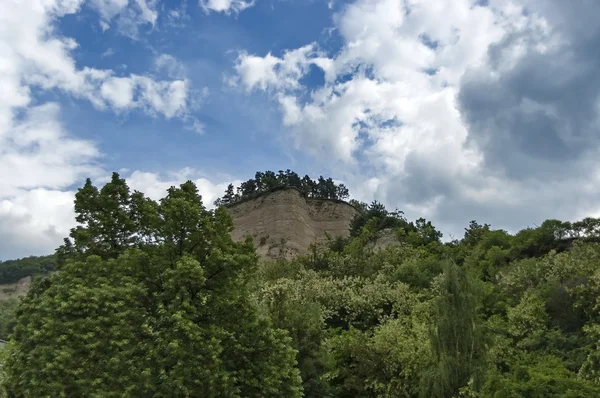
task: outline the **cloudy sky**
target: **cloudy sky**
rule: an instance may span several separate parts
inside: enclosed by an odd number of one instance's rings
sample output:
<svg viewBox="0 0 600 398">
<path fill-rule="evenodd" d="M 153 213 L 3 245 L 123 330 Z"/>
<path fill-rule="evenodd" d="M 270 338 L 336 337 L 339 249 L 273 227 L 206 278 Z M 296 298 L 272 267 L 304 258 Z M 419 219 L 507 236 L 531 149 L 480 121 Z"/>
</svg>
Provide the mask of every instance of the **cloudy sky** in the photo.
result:
<svg viewBox="0 0 600 398">
<path fill-rule="evenodd" d="M 460 237 L 471 219 L 513 231 L 553 218 L 569 220 L 600 215 L 600 2 L 593 0 L 227 0 L 0 0 L 0 259 L 51 253 L 73 225 L 72 195 L 88 175 L 100 186 L 113 171 L 119 171 L 133 187 L 158 199 L 168 186 L 190 179 L 196 181 L 207 203 L 212 203 L 229 182 L 249 179 L 257 170 L 290 168 L 302 174 L 323 175 L 346 182 L 355 198 L 367 201 L 376 199 L 405 211 L 410 219 L 426 216 L 448 236 Z"/>
</svg>

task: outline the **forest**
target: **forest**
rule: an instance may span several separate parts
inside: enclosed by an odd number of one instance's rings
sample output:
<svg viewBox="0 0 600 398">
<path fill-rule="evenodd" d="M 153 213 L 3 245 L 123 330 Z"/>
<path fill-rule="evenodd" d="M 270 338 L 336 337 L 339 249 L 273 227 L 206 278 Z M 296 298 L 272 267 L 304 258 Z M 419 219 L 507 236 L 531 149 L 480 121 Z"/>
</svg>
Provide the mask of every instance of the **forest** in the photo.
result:
<svg viewBox="0 0 600 398">
<path fill-rule="evenodd" d="M 24 277 L 32 275 L 45 274 L 54 270 L 56 260 L 54 255 L 50 255 L 46 256 L 31 256 L 20 259 L 12 260 L 0 261 L 0 284 L 6 284 L 13 283 Z"/>
<path fill-rule="evenodd" d="M 351 222 L 349 238 L 336 238 L 310 249 L 307 254 L 289 261 L 259 262 L 250 239 L 234 243 L 229 235 L 233 224 L 225 205 L 231 197 L 213 210 L 207 210 L 195 185 L 189 181 L 171 189 L 157 202 L 136 191 L 132 192 L 116 172 L 111 181 L 99 189 L 88 179 L 75 195 L 76 226 L 56 251 L 56 272 L 36 281 L 13 315 L 10 342 L 1 354 L 0 387 L 8 397 L 68 396 L 113 397 L 495 397 L 600 397 L 600 220 L 589 218 L 573 223 L 551 219 L 513 234 L 472 220 L 462 238 L 443 243 L 441 233 L 425 218 L 409 222 L 401 211 L 389 211 L 380 203 L 352 202 L 361 213 Z M 380 249 L 372 244 L 383 234 L 393 234 L 397 243 Z M 260 191 L 242 184 L 240 197 Z"/>
</svg>

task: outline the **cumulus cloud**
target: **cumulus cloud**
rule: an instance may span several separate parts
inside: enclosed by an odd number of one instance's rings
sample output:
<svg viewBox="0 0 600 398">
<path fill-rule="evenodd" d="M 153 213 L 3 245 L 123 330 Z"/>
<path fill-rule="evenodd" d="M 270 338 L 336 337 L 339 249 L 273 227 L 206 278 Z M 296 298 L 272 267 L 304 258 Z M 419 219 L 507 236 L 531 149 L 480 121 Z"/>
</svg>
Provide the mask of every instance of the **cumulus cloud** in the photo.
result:
<svg viewBox="0 0 600 398">
<path fill-rule="evenodd" d="M 210 11 L 226 13 L 224 14 L 238 13 L 250 7 L 254 6 L 255 2 L 254 0 L 200 0 L 199 4 L 207 14 Z"/>
<path fill-rule="evenodd" d="M 263 90 L 267 90 L 271 88 L 278 90 L 292 90 L 301 88 L 300 84 L 298 80 L 307 74 L 311 65 L 317 66 L 326 72 L 331 72 L 332 63 L 330 59 L 326 58 L 323 52 L 317 50 L 315 43 L 297 49 L 285 52 L 281 58 L 276 57 L 269 53 L 263 57 L 256 56 L 243 52 L 238 56 L 235 67 L 237 74 L 230 81 L 233 85 L 241 84 L 249 90 L 258 88 Z M 326 77 L 332 77 L 331 73 L 328 73 Z"/>
<path fill-rule="evenodd" d="M 172 186 L 176 186 L 190 180 L 195 183 L 202 197 L 204 205 L 208 208 L 214 208 L 213 202 L 218 198 L 222 196 L 229 183 L 239 184 L 241 181 L 223 176 L 223 180 L 218 182 L 201 177 L 202 173 L 188 168 L 185 168 L 178 171 L 163 175 L 157 173 L 138 171 L 132 172 L 127 179 L 128 184 L 132 190 L 137 190 L 144 193 L 149 197 L 155 200 L 158 200 L 166 195 L 167 189 Z"/>
<path fill-rule="evenodd" d="M 10 198 L 0 198 L 0 260 L 12 259 L 30 255 L 46 255 L 52 253 L 68 233 L 73 224 L 74 219 L 73 206 L 74 192 L 37 188 L 28 191 L 24 191 L 18 195 Z"/>
<path fill-rule="evenodd" d="M 600 6 L 594 2 L 572 2 L 529 0 L 452 1 L 358 0 L 344 7 L 333 19 L 344 46 L 336 53 L 325 53 L 315 44 L 288 50 L 281 56 L 241 53 L 235 65 L 236 77 L 230 81 L 248 90 L 259 90 L 268 93 L 281 109 L 283 123 L 297 148 L 307 151 L 338 170 L 344 170 L 346 180 L 365 198 L 378 198 L 415 216 L 427 215 L 456 237 L 473 217 L 508 229 L 522 228 L 525 221 L 537 222 L 554 217 L 569 219 L 598 211 L 593 199 L 600 193 L 590 181 L 597 181 L 598 123 L 600 119 L 600 80 L 596 77 L 600 59 L 594 49 L 600 45 L 600 29 L 592 18 L 600 12 Z M 323 72 L 324 84 L 306 87 L 302 81 L 314 67 Z"/>
<path fill-rule="evenodd" d="M 331 150 L 342 160 L 351 162 L 357 150 L 364 150 L 378 163 L 403 171 L 406 154 L 427 146 L 440 147 L 438 151 L 447 153 L 449 144 L 454 151 L 459 151 L 466 134 L 453 106 L 456 82 L 466 65 L 476 63 L 485 53 L 487 46 L 502 34 L 494 26 L 494 14 L 484 7 L 472 8 L 467 0 L 446 6 L 439 2 L 406 2 L 399 0 L 359 1 L 347 7 L 344 12 L 336 17 L 338 30 L 345 42 L 343 50 L 328 59 L 314 44 L 286 52 L 281 59 L 268 54 L 264 57 L 242 53 L 235 66 L 239 82 L 249 89 L 275 90 L 283 113 L 284 123 L 290 127 L 298 145 L 314 153 L 327 153 Z M 296 92 L 303 88 L 299 80 L 308 73 L 312 65 L 321 69 L 324 75 L 325 85 L 310 92 L 310 100 L 306 101 Z M 437 131 L 442 125 L 446 131 L 443 143 L 437 140 Z M 457 40 L 457 28 L 462 26 L 461 40 Z M 460 52 L 462 57 L 455 56 L 453 51 Z M 469 156 L 467 162 L 477 161 Z M 437 48 L 431 48 L 434 41 Z"/>
<path fill-rule="evenodd" d="M 75 98 L 89 101 L 98 109 L 120 112 L 139 109 L 151 115 L 188 118 L 188 82 L 183 78 L 156 81 L 152 76 L 135 75 L 117 76 L 113 70 L 101 70 L 77 65 L 71 53 L 79 45 L 75 40 L 60 35 L 54 27 L 58 19 L 79 11 L 82 1 L 74 0 L 35 0 L 17 1 L 3 1 L 0 16 L 0 120 L 0 240 L 0 258 L 51 252 L 68 232 L 73 220 L 73 193 L 70 189 L 85 177 L 99 176 L 105 173 L 99 163 L 102 155 L 95 142 L 78 138 L 65 130 L 61 123 L 60 107 L 58 103 L 41 101 L 38 94 L 51 90 L 59 90 Z M 94 3 L 104 7 L 101 16 L 108 19 L 114 17 L 124 3 L 115 0 Z M 150 21 L 152 15 L 147 10 L 141 13 Z M 150 3 L 137 1 L 140 8 Z"/>
<path fill-rule="evenodd" d="M 158 72 L 164 73 L 171 78 L 185 78 L 187 72 L 185 66 L 181 63 L 174 57 L 168 54 L 162 53 L 157 56 L 154 61 L 154 69 Z"/>
<path fill-rule="evenodd" d="M 95 163 L 100 154 L 94 143 L 73 137 L 66 133 L 59 122 L 59 108 L 57 104 L 49 103 L 27 109 L 23 119 L 17 120 L 9 116 L 6 108 L 0 110 L 0 114 L 10 121 L 0 128 L 0 260 L 33 254 L 46 254 L 51 252 L 68 232 L 73 222 L 73 193 L 67 189 L 75 182 L 86 176 L 98 175 L 104 171 Z"/>
<path fill-rule="evenodd" d="M 28 109 L 24 120 L 16 122 L 0 135 L 0 188 L 1 196 L 12 196 L 25 189 L 30 189 L 38 187 L 57 188 L 67 187 L 82 175 L 87 174 L 93 174 L 98 170 L 92 162 L 99 156 L 99 152 L 92 142 L 74 138 L 66 134 L 57 121 L 58 106 L 54 104 L 46 104 Z"/>
<path fill-rule="evenodd" d="M 113 70 L 102 70 L 86 67 L 78 69 L 70 52 L 79 45 L 72 39 L 59 36 L 53 29 L 56 19 L 68 14 L 74 13 L 79 9 L 80 3 L 74 0 L 57 0 L 41 2 L 37 0 L 27 0 L 29 4 L 25 5 L 21 2 L 7 2 L 0 17 L 2 44 L 0 48 L 1 68 L 0 77 L 7 88 L 6 97 L 17 94 L 13 100 L 16 105 L 25 105 L 29 100 L 29 91 L 34 88 L 47 90 L 57 88 L 79 98 L 87 99 L 98 108 L 114 107 L 118 109 L 129 109 L 140 108 L 152 113 L 162 114 L 168 118 L 185 113 L 188 83 L 185 79 L 157 81 L 148 76 L 133 75 L 118 77 Z"/>
</svg>

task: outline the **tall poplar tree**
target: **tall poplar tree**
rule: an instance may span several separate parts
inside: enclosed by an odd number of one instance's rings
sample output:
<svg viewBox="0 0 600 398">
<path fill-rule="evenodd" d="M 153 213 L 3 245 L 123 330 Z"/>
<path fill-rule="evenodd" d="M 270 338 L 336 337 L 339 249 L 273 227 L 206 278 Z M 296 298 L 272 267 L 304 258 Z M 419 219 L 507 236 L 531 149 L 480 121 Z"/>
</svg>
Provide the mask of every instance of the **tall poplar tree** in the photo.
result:
<svg viewBox="0 0 600 398">
<path fill-rule="evenodd" d="M 447 260 L 444 265 L 444 271 L 441 281 L 439 295 L 435 304 L 434 319 L 435 323 L 430 335 L 430 339 L 433 356 L 433 363 L 423 376 L 421 388 L 421 396 L 431 398 L 443 398 L 457 396 L 459 389 L 471 384 L 477 389 L 481 383 L 481 374 L 484 356 L 484 343 L 482 329 L 477 314 L 477 299 L 474 288 L 463 269 Z"/>
</svg>

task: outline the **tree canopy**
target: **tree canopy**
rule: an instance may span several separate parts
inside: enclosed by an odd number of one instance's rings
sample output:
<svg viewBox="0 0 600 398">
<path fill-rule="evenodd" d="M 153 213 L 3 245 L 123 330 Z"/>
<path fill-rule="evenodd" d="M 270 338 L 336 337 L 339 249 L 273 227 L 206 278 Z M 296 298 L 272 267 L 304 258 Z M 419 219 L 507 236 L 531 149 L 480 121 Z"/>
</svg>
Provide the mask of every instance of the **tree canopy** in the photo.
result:
<svg viewBox="0 0 600 398">
<path fill-rule="evenodd" d="M 210 211 L 205 208 L 194 184 L 190 181 L 168 190 L 166 197 L 155 203 L 139 192 L 130 192 L 126 182 L 115 173 L 111 181 L 99 190 L 88 180 L 76 195 L 75 206 L 78 224 L 58 250 L 61 261 L 58 272 L 34 285 L 19 307 L 4 371 L 3 387 L 10 396 L 50 396 L 257 397 L 300 396 L 302 391 L 293 348 L 286 331 L 273 327 L 268 317 L 262 316 L 252 297 L 254 275 L 257 260 L 250 243 L 234 243 L 230 236 L 232 221 L 224 209 Z"/>
<path fill-rule="evenodd" d="M 593 218 L 571 223 L 548 220 L 538 227 L 525 229 L 513 235 L 472 220 L 462 239 L 444 243 L 431 223 L 425 220 L 407 221 L 401 212 L 389 212 L 379 203 L 354 203 L 362 211 L 353 224 L 352 238 L 346 240 L 334 239 L 328 245 L 316 247 L 307 255 L 285 263 L 262 265 L 262 300 L 277 324 L 289 331 L 298 354 L 298 361 L 306 396 L 363 397 L 586 397 L 600 395 L 600 358 L 598 342 L 600 335 L 600 306 L 596 295 L 600 290 L 600 245 Z M 368 244 L 383 228 L 396 232 L 396 244 L 378 250 Z"/>
<path fill-rule="evenodd" d="M 336 184 L 331 177 L 326 179 L 322 176 L 315 180 L 307 175 L 301 177 L 296 173 L 288 169 L 284 171 L 280 170 L 276 173 L 272 171 L 256 172 L 255 177 L 243 182 L 236 188 L 232 183 L 227 187 L 223 196 L 215 201 L 215 205 L 219 206 L 231 204 L 271 191 L 275 189 L 289 187 L 298 189 L 305 197 L 324 199 L 344 200 L 349 197 L 349 190 L 342 184 Z"/>
</svg>

